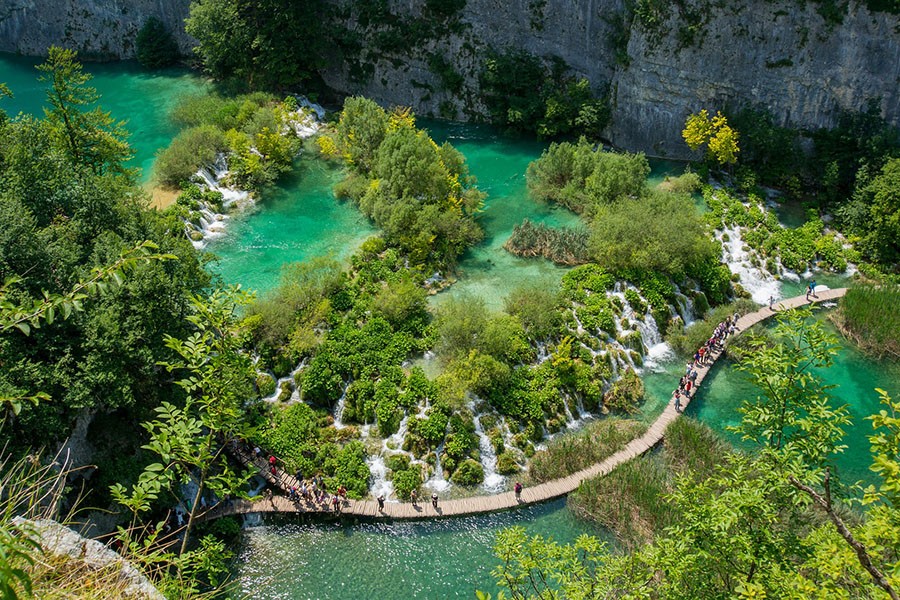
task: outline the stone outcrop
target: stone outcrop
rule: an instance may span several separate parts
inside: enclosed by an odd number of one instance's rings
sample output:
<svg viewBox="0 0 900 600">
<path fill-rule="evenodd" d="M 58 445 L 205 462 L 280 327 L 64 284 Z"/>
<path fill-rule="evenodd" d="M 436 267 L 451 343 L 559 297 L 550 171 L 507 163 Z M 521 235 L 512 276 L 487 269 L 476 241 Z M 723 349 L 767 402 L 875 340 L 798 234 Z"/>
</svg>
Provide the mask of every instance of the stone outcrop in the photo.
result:
<svg viewBox="0 0 900 600">
<path fill-rule="evenodd" d="M 142 573 L 121 556 L 98 541 L 85 538 L 53 520 L 43 519 L 27 521 L 18 517 L 13 521 L 19 524 L 26 524 L 27 529 L 31 531 L 46 553 L 58 557 L 80 562 L 91 571 L 103 571 L 105 578 L 116 584 L 116 597 L 140 600 L 165 600 L 165 598 Z"/>
<path fill-rule="evenodd" d="M 138 31 L 150 17 L 157 17 L 173 32 L 182 52 L 188 52 L 193 42 L 184 32 L 183 22 L 188 13 L 190 0 L 0 0 L 0 51 L 40 56 L 46 54 L 48 46 L 55 44 L 77 50 L 84 57 L 102 60 L 109 60 L 134 57 L 135 51 L 134 42 Z"/>
<path fill-rule="evenodd" d="M 841 110 L 859 111 L 874 99 L 887 121 L 900 125 L 900 16 L 869 11 L 863 1 L 850 0 L 846 14 L 828 20 L 820 14 L 822 3 L 792 0 L 734 0 L 728 3 L 711 0 L 647 1 L 659 10 L 657 24 L 651 28 L 625 11 L 625 0 L 467 0 L 454 18 L 460 27 L 437 28 L 439 34 L 393 51 L 379 51 L 358 25 L 359 4 L 349 0 L 330 0 L 344 7 L 344 25 L 360 34 L 367 47 L 363 54 L 364 77 L 358 67 L 335 51 L 322 77 L 338 93 L 367 95 L 384 104 L 412 105 L 418 113 L 469 119 L 484 113 L 476 88 L 485 50 L 515 48 L 546 58 L 559 56 L 576 75 L 587 77 L 598 91 L 609 90 L 613 119 L 605 135 L 620 147 L 680 159 L 688 155 L 679 135 L 686 115 L 702 108 L 713 110 L 744 104 L 768 109 L 780 123 L 801 128 L 832 127 Z M 0 50 L 40 55 L 51 42 L 74 47 L 90 56 L 132 57 L 134 33 L 150 15 L 158 17 L 175 32 L 183 50 L 191 45 L 182 28 L 190 0 L 0 0 Z M 443 55 L 463 78 L 462 91 L 443 90 L 440 78 L 429 65 L 429 56 Z M 401 19 L 421 18 L 426 0 L 389 0 L 391 11 Z"/>
</svg>

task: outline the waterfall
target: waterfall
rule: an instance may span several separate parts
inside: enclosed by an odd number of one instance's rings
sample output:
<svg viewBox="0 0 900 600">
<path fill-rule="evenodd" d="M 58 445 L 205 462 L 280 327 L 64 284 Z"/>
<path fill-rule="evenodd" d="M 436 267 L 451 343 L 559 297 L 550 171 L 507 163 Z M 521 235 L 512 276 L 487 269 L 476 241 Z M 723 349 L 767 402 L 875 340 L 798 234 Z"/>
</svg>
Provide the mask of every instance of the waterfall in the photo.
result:
<svg viewBox="0 0 900 600">
<path fill-rule="evenodd" d="M 346 401 L 346 397 L 349 384 L 344 386 L 342 393 L 335 406 L 334 411 L 334 420 L 333 424 L 336 429 L 343 429 L 345 426 L 341 419 L 343 414 Z"/>
<path fill-rule="evenodd" d="M 387 479 L 387 468 L 384 459 L 380 454 L 375 456 L 369 456 L 366 461 L 368 467 L 370 472 L 370 492 L 376 498 L 382 494 L 385 498 L 389 498 L 393 492 L 393 483 Z"/>
<path fill-rule="evenodd" d="M 506 478 L 496 472 L 497 461 L 497 457 L 492 444 L 489 438 L 484 431 L 481 425 L 479 416 L 475 412 L 475 406 L 473 401 L 469 406 L 475 416 L 474 417 L 475 432 L 479 439 L 479 447 L 485 476 L 482 488 L 489 492 L 498 492 L 502 490 Z"/>
<path fill-rule="evenodd" d="M 670 346 L 663 340 L 654 317 L 649 311 L 643 322 L 638 322 L 637 327 L 641 334 L 643 342 L 648 349 L 644 359 L 644 369 L 648 369 L 652 371 L 661 369 L 660 365 L 672 359 L 674 355 Z"/>
<path fill-rule="evenodd" d="M 695 321 L 693 302 L 690 298 L 677 290 L 675 294 L 676 298 L 676 309 L 683 322 L 684 326 L 687 327 Z"/>
<path fill-rule="evenodd" d="M 775 277 L 764 268 L 752 266 L 750 252 L 744 250 L 744 245 L 741 235 L 741 230 L 738 225 L 716 234 L 722 243 L 723 249 L 723 260 L 728 266 L 732 273 L 738 274 L 741 286 L 750 294 L 753 300 L 759 304 L 767 304 L 769 296 L 773 296 L 777 299 L 781 298 L 781 284 Z M 728 241 L 722 241 L 723 234 L 728 234 Z"/>
<path fill-rule="evenodd" d="M 424 484 L 424 486 L 436 492 L 443 492 L 447 490 L 451 487 L 451 483 L 447 480 L 444 477 L 442 466 L 440 461 L 440 457 L 444 448 L 444 441 L 442 441 L 435 451 L 436 458 L 434 471 L 432 475 Z"/>
<path fill-rule="evenodd" d="M 257 527 L 262 526 L 263 522 L 262 513 L 248 513 L 243 515 L 242 516 L 243 520 L 242 527 L 244 528 Z"/>
</svg>

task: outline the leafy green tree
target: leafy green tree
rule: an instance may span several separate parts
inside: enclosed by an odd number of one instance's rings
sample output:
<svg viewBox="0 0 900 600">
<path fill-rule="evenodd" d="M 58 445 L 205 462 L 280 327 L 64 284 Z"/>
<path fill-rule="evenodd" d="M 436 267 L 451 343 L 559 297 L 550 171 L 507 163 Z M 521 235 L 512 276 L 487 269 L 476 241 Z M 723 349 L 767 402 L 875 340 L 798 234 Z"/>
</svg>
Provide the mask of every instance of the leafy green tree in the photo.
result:
<svg viewBox="0 0 900 600">
<path fill-rule="evenodd" d="M 90 167 L 95 173 L 100 174 L 110 169 L 121 172 L 124 162 L 134 154 L 126 141 L 127 134 L 124 129 L 124 122 L 117 122 L 106 112 L 98 107 L 88 110 L 99 98 L 95 88 L 85 85 L 92 79 L 89 74 L 84 73 L 75 51 L 51 46 L 48 52 L 48 60 L 37 68 L 43 73 L 41 80 L 50 82 L 48 97 L 51 108 L 45 110 L 47 120 L 61 138 L 72 162 Z"/>
<path fill-rule="evenodd" d="M 866 255 L 879 264 L 891 269 L 900 261 L 900 157 L 888 161 L 871 181 L 857 190 L 850 205 L 841 208 L 840 212 L 854 232 L 864 237 L 859 244 Z"/>
<path fill-rule="evenodd" d="M 659 272 L 677 276 L 688 273 L 706 263 L 719 264 L 717 244 L 710 240 L 705 224 L 688 196 L 656 191 L 651 191 L 640 198 L 626 199 L 611 205 L 600 207 L 591 225 L 591 246 L 596 261 L 608 271 L 621 272 L 631 269 Z"/>
<path fill-rule="evenodd" d="M 251 89 L 269 89 L 295 86 L 311 81 L 322 62 L 324 41 L 320 27 L 325 17 L 322 13 L 328 10 L 324 5 L 308 1 L 278 0 L 194 0 L 191 4 L 189 17 L 185 21 L 185 31 L 199 41 L 195 51 L 206 70 L 218 79 L 236 79 Z"/>
<path fill-rule="evenodd" d="M 136 58 L 144 66 L 151 69 L 162 68 L 173 64 L 179 59 L 179 52 L 177 44 L 172 34 L 160 20 L 155 17 L 150 17 L 139 31 L 135 40 L 136 48 Z"/>
<path fill-rule="evenodd" d="M 165 343 L 180 357 L 178 361 L 164 364 L 167 370 L 185 374 L 178 383 L 187 394 L 183 408 L 166 402 L 156 409 L 157 418 L 144 424 L 151 438 L 144 448 L 159 456 L 161 461 L 148 466 L 130 491 L 118 483 L 110 490 L 116 499 L 136 516 L 148 511 L 163 490 L 174 490 L 174 486 L 193 482 L 196 488 L 188 503 L 188 518 L 180 552 L 184 554 L 204 494 L 208 491 L 220 499 L 241 494 L 250 473 L 235 471 L 228 463 L 226 450 L 236 437 L 246 437 L 252 424 L 246 418 L 244 404 L 255 396 L 255 371 L 251 357 L 242 351 L 246 335 L 236 318 L 236 308 L 250 299 L 236 287 L 226 291 L 216 290 L 207 299 L 196 297 L 193 303 L 194 313 L 186 317 L 196 330 L 186 341 L 168 336 Z"/>
</svg>

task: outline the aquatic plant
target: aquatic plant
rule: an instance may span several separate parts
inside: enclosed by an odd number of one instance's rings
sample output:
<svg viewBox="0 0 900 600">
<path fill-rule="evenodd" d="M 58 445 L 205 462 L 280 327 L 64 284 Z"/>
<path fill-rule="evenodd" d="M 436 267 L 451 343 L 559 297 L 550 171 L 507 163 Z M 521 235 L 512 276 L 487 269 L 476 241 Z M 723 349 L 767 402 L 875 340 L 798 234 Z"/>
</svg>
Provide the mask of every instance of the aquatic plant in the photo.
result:
<svg viewBox="0 0 900 600">
<path fill-rule="evenodd" d="M 548 443 L 546 449 L 539 451 L 532 457 L 528 472 L 529 480 L 538 483 L 566 476 L 585 468 L 610 456 L 622 448 L 646 429 L 646 425 L 635 421 L 610 418 L 590 422 L 580 431 L 555 438 Z"/>
<path fill-rule="evenodd" d="M 873 285 L 852 286 L 840 302 L 839 308 L 830 316 L 843 334 L 854 341 L 865 353 L 882 358 L 900 359 L 900 284 L 884 284 L 879 286 Z"/>
<path fill-rule="evenodd" d="M 531 258 L 541 256 L 561 265 L 576 265 L 585 263 L 589 261 L 588 241 L 588 233 L 586 229 L 580 228 L 553 228 L 542 223 L 535 225 L 526 218 L 522 223 L 514 227 L 512 234 L 503 247 L 514 255 Z"/>
</svg>

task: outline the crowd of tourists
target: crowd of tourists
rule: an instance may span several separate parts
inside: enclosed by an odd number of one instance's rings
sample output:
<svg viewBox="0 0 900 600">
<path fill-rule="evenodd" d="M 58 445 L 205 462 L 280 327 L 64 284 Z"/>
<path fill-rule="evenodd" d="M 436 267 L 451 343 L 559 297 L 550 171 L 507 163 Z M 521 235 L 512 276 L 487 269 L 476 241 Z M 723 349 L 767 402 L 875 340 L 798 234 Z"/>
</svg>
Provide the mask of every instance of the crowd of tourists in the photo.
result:
<svg viewBox="0 0 900 600">
<path fill-rule="evenodd" d="M 680 413 L 682 409 L 682 398 L 689 399 L 696 393 L 698 372 L 698 368 L 711 366 L 717 357 L 719 352 L 723 350 L 726 339 L 735 334 L 738 328 L 737 323 L 740 314 L 736 313 L 718 324 L 714 330 L 712 335 L 694 354 L 691 361 L 687 363 L 685 375 L 681 377 L 679 384 L 673 393 L 675 410 Z"/>
<path fill-rule="evenodd" d="M 273 455 L 269 455 L 267 461 L 268 472 L 271 476 L 270 482 L 287 491 L 289 500 L 300 510 L 301 506 L 309 510 L 330 510 L 339 514 L 345 506 L 349 503 L 345 486 L 339 485 L 335 493 L 329 493 L 324 484 L 322 473 L 317 473 L 307 479 L 299 468 L 293 478 L 278 470 L 278 459 Z M 259 447 L 253 448 L 254 462 L 258 463 L 265 455 Z M 271 498 L 271 490 L 267 488 L 265 494 L 266 498 Z"/>
</svg>

